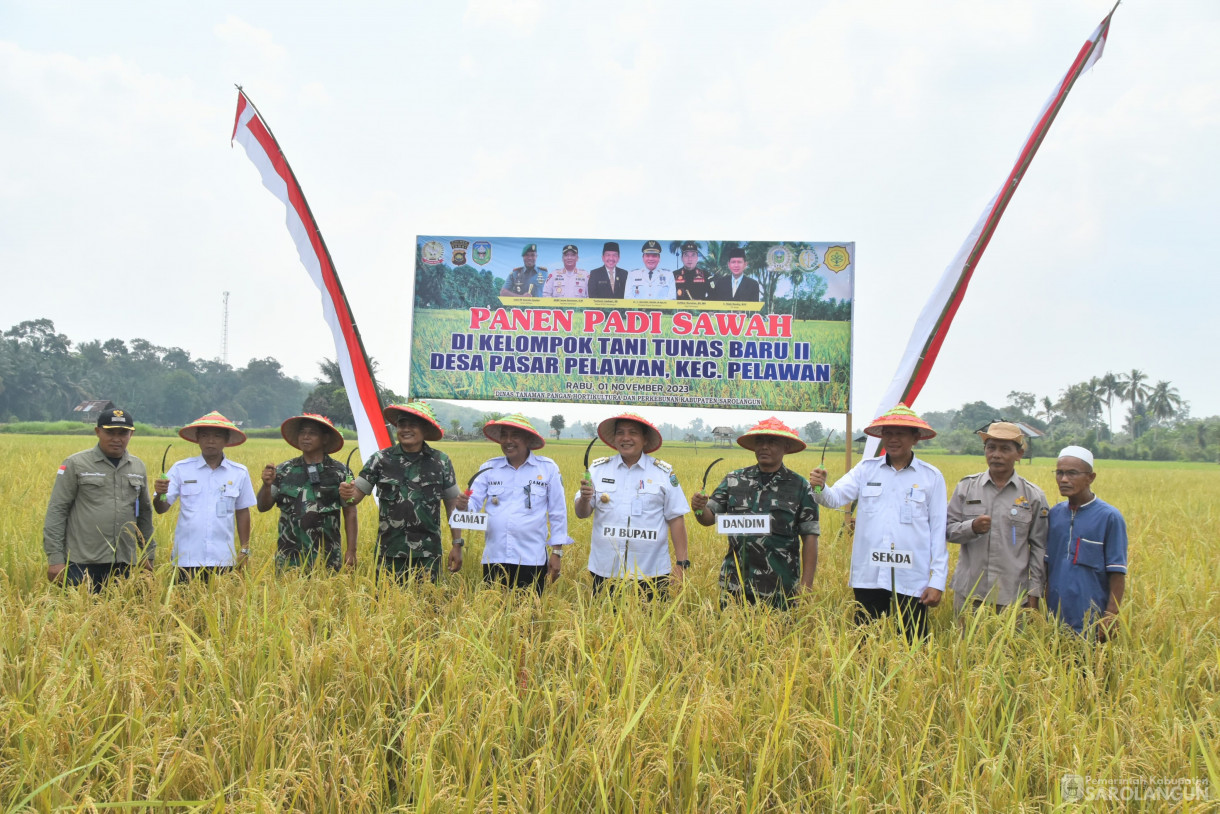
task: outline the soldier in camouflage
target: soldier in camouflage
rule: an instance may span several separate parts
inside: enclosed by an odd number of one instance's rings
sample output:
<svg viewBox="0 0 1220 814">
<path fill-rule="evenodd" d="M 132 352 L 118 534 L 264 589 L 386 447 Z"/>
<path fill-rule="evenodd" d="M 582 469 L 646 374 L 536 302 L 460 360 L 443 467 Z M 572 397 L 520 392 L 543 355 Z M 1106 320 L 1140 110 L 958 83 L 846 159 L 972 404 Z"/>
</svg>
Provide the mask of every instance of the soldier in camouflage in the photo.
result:
<svg viewBox="0 0 1220 814">
<path fill-rule="evenodd" d="M 347 505 L 356 505 L 376 487 L 379 501 L 379 527 L 377 545 L 378 566 L 403 583 L 414 571 L 434 581 L 439 580 L 442 557 L 440 506 L 443 501 L 448 518 L 459 494 L 454 471 L 448 456 L 425 443 L 443 438 L 443 432 L 427 402 L 418 401 L 404 405 L 388 405 L 383 412 L 384 419 L 396 427 L 398 444 L 379 451 L 371 457 L 353 483 L 344 483 L 338 491 Z M 459 530 L 452 529 L 452 545 L 448 558 L 448 571 L 457 573 L 462 567 L 464 541 Z"/>
<path fill-rule="evenodd" d="M 281 426 L 281 436 L 292 446 L 302 451 L 302 455 L 276 466 L 267 463 L 262 472 L 262 486 L 256 497 L 258 510 L 265 513 L 274 505 L 280 509 L 276 559 L 277 570 L 300 566 L 313 567 L 320 558 L 330 570 L 337 570 L 344 565 L 355 567 L 358 523 L 355 507 L 340 503 L 339 487 L 350 474 L 348 468 L 329 456 L 342 448 L 344 440 L 327 417 L 304 413 L 286 420 Z M 341 553 L 340 522 L 345 530 L 347 543 L 346 554 Z"/>
<path fill-rule="evenodd" d="M 720 585 L 733 599 L 766 603 L 778 608 L 786 608 L 792 597 L 811 589 L 816 572 L 819 532 L 818 510 L 807 480 L 783 465 L 784 454 L 802 451 L 806 446 L 794 431 L 774 417 L 763 421 L 737 439 L 739 445 L 754 452 L 757 464 L 728 474 L 709 498 L 700 492 L 692 496 L 691 504 L 700 525 L 713 526 L 719 514 L 770 515 L 770 533 L 757 535 L 728 534 L 728 549 L 720 573 Z"/>
</svg>

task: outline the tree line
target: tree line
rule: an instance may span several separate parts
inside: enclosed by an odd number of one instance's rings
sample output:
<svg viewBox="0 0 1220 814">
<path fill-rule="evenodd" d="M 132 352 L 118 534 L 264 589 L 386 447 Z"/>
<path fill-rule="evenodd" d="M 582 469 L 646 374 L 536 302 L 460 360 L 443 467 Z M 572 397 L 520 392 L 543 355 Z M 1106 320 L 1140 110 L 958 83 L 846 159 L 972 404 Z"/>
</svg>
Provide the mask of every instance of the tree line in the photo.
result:
<svg viewBox="0 0 1220 814">
<path fill-rule="evenodd" d="M 312 386 L 284 374 L 279 362 L 272 358 L 252 359 L 240 369 L 218 361 L 194 358 L 182 348 L 165 348 L 139 338 L 127 342 L 121 339 L 93 340 L 77 344 L 58 331 L 50 319 L 35 319 L 17 324 L 0 335 L 0 419 L 7 423 L 22 421 L 51 421 L 80 418 L 72 409 L 83 401 L 107 399 L 132 412 L 140 422 L 165 426 L 180 426 L 213 409 L 249 426 L 272 426 L 300 410 Z"/>
</svg>

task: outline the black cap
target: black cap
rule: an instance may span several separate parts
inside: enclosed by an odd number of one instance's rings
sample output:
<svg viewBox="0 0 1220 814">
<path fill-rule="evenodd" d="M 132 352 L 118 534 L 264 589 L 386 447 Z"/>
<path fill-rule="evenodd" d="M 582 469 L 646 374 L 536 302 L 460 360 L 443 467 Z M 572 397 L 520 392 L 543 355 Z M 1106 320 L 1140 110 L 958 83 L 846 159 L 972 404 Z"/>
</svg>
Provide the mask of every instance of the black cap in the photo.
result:
<svg viewBox="0 0 1220 814">
<path fill-rule="evenodd" d="M 562 249 L 561 254 L 565 254 L 569 252 L 579 254 L 578 247 L 574 244 L 565 244 Z"/>
<path fill-rule="evenodd" d="M 680 249 L 681 252 L 693 251 L 697 253 L 699 252 L 698 244 L 694 241 L 688 240 L 683 242 Z"/>
<path fill-rule="evenodd" d="M 613 251 L 617 253 L 621 251 L 618 242 L 606 242 L 603 246 L 603 252 Z"/>
<path fill-rule="evenodd" d="M 734 247 L 728 250 L 726 260 L 730 260 L 738 258 L 745 260 L 744 248 Z"/>
<path fill-rule="evenodd" d="M 102 412 L 98 417 L 96 426 L 99 428 L 110 429 L 117 428 L 134 430 L 134 418 L 129 412 L 121 409 L 113 409 Z"/>
<path fill-rule="evenodd" d="M 655 240 L 648 240 L 643 244 L 642 251 L 643 254 L 651 253 L 662 254 L 661 244 Z"/>
</svg>

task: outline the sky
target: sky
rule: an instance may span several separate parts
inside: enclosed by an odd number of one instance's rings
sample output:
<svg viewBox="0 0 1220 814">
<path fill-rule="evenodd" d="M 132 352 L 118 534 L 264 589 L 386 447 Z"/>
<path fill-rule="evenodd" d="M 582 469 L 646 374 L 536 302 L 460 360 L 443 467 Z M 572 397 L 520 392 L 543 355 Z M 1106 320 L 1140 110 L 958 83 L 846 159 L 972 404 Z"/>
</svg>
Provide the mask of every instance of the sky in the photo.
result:
<svg viewBox="0 0 1220 814">
<path fill-rule="evenodd" d="M 0 260 L 7 295 L 0 302 L 0 329 L 45 316 L 73 340 L 140 337 L 208 359 L 221 355 L 222 291 L 229 291 L 228 362 L 272 355 L 293 375 L 309 380 L 335 347 L 284 224 L 284 213 L 240 148 L 230 146 L 238 83 L 258 106 L 304 187 L 383 383 L 406 392 L 415 235 L 444 234 L 649 238 L 660 233 L 856 242 L 853 409 L 857 428 L 875 413 L 924 300 L 1010 169 L 1036 114 L 1111 4 L 1108 0 L 657 2 L 576 3 L 539 0 L 320 4 L 314 3 L 0 2 Z M 1000 407 L 1012 389 L 1052 396 L 1080 379 L 1136 368 L 1175 385 L 1195 416 L 1220 415 L 1220 377 L 1215 374 L 1218 215 L 1220 208 L 1220 4 L 1210 0 L 1128 0 L 1116 11 L 1104 57 L 1074 88 L 988 248 L 916 410 L 945 410 L 979 399 Z M 660 421 L 740 424 L 760 415 L 743 411 L 648 409 Z M 563 408 L 570 422 L 596 418 L 605 408 Z M 838 417 L 781 415 L 788 420 L 842 426 Z M 553 414 L 555 405 L 531 405 L 530 414 Z"/>
</svg>

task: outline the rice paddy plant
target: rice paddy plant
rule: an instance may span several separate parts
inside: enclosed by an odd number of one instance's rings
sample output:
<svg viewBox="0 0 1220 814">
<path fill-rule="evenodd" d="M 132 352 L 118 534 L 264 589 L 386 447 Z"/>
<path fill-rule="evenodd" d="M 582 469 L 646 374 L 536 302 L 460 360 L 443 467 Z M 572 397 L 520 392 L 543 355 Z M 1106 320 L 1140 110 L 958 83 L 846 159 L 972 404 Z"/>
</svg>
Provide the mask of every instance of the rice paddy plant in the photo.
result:
<svg viewBox="0 0 1220 814">
<path fill-rule="evenodd" d="M 166 561 L 176 510 L 156 519 L 162 554 L 156 572 L 122 581 L 98 596 L 48 586 L 40 542 L 43 512 L 58 462 L 84 445 L 82 439 L 0 436 L 0 507 L 0 809 L 35 811 L 124 809 L 158 802 L 174 810 L 229 811 L 629 812 L 982 811 L 1075 811 L 1059 785 L 1065 773 L 1105 780 L 1191 779 L 1210 789 L 1208 800 L 1114 803 L 1110 807 L 1213 811 L 1220 788 L 1220 635 L 1220 514 L 1214 509 L 1220 473 L 1208 466 L 1100 463 L 1096 491 L 1126 513 L 1131 537 L 1128 591 L 1117 642 L 1092 646 L 1043 617 L 1014 611 L 953 618 L 949 598 L 934 614 L 931 640 L 910 646 L 893 627 L 852 625 L 847 582 L 850 537 L 836 512 L 823 512 L 820 562 L 813 596 L 788 613 L 721 605 L 715 577 L 725 548 L 713 530 L 688 522 L 694 566 L 681 594 L 648 604 L 627 592 L 594 599 L 587 583 L 588 521 L 574 520 L 562 578 L 542 598 L 485 587 L 479 582 L 480 535 L 471 532 L 463 573 L 403 588 L 375 581 L 371 566 L 376 507 L 362 504 L 360 562 L 354 573 L 274 573 L 274 511 L 255 518 L 249 571 L 203 584 L 176 585 Z M 750 453 L 667 444 L 661 451 L 690 491 L 712 457 L 729 456 L 712 477 L 750 462 Z M 462 480 L 498 450 L 489 443 L 443 443 Z M 283 443 L 255 440 L 230 452 L 253 471 L 292 452 Z M 544 452 L 558 460 L 572 492 L 580 473 L 583 444 L 550 443 Z M 981 457 L 933 457 L 950 483 L 982 467 Z M 1050 459 L 1019 468 L 1054 497 Z M 164 446 L 136 436 L 131 451 L 154 463 Z M 809 452 L 787 460 L 798 472 L 808 471 L 817 456 Z"/>
</svg>

